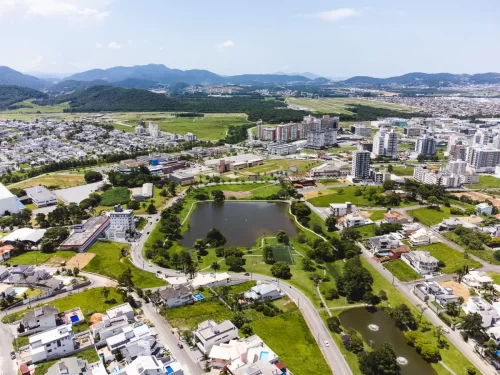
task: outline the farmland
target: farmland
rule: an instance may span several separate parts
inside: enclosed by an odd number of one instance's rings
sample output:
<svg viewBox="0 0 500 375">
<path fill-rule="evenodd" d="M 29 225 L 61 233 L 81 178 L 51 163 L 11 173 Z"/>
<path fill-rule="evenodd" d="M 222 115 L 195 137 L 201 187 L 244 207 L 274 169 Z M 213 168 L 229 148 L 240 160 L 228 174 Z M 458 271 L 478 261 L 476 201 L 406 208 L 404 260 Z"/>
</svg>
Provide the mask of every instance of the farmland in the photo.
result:
<svg viewBox="0 0 500 375">
<path fill-rule="evenodd" d="M 315 112 L 347 114 L 348 115 L 355 114 L 349 110 L 349 105 L 361 105 L 398 111 L 407 112 L 411 112 L 414 108 L 407 106 L 381 102 L 357 98 L 334 98 L 318 99 L 296 98 L 288 98 L 287 103 L 310 109 Z"/>
</svg>

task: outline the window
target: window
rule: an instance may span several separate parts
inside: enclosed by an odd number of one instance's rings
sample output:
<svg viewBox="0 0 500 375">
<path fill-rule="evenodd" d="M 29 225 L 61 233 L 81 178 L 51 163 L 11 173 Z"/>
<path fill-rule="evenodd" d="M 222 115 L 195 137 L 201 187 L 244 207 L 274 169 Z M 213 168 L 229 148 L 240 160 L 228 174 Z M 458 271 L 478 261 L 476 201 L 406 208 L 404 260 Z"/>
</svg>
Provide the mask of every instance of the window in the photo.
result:
<svg viewBox="0 0 500 375">
<path fill-rule="evenodd" d="M 47 353 L 51 353 L 53 351 L 51 349 L 47 351 Z"/>
</svg>

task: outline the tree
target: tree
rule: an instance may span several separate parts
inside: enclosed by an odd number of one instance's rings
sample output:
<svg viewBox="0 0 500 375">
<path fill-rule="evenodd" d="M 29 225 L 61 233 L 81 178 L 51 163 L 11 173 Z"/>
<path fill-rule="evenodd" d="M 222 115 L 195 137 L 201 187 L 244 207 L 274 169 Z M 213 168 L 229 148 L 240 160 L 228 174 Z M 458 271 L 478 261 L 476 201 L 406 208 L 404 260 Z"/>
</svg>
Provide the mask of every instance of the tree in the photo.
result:
<svg viewBox="0 0 500 375">
<path fill-rule="evenodd" d="M 213 190 L 211 194 L 214 200 L 214 202 L 221 203 L 219 202 L 224 202 L 225 198 L 225 197 L 224 193 L 220 190 Z"/>
<path fill-rule="evenodd" d="M 265 263 L 272 263 L 274 260 L 274 255 L 271 246 L 267 245 L 263 247 L 263 259 Z"/>
<path fill-rule="evenodd" d="M 101 294 L 104 298 L 106 302 L 110 293 L 110 289 L 107 287 L 103 287 L 101 290 Z"/>
<path fill-rule="evenodd" d="M 175 182 L 171 181 L 169 181 L 168 186 L 167 188 L 170 195 L 174 197 L 176 196 L 176 186 L 177 186 Z"/>
<path fill-rule="evenodd" d="M 213 262 L 210 267 L 216 272 L 217 271 L 221 268 L 220 264 L 217 262 Z"/>
<path fill-rule="evenodd" d="M 80 271 L 78 267 L 74 267 L 73 269 L 73 273 L 75 277 L 77 277 Z"/>
<path fill-rule="evenodd" d="M 328 229 L 328 231 L 333 231 L 336 229 L 337 219 L 334 215 L 331 215 L 326 218 L 325 223 Z"/>
<path fill-rule="evenodd" d="M 354 331 L 351 336 L 350 346 L 349 350 L 355 354 L 363 352 L 364 348 L 364 344 L 363 340 L 358 333 Z"/>
<path fill-rule="evenodd" d="M 346 228 L 342 231 L 341 236 L 342 240 L 346 241 L 355 241 L 362 237 L 361 236 L 361 235 L 356 229 L 349 227 L 347 228 Z"/>
<path fill-rule="evenodd" d="M 231 320 L 231 321 L 237 328 L 241 328 L 246 322 L 246 318 L 243 312 L 235 312 L 233 316 Z"/>
<path fill-rule="evenodd" d="M 103 177 L 102 174 L 96 171 L 90 170 L 91 171 L 87 171 L 84 175 L 84 178 L 87 184 L 92 183 L 100 181 L 102 181 Z"/>
<path fill-rule="evenodd" d="M 121 286 L 124 286 L 129 288 L 133 288 L 132 273 L 131 269 L 130 268 L 126 268 L 128 269 L 126 270 L 119 276 L 118 281 Z"/>
<path fill-rule="evenodd" d="M 338 190 L 337 188 L 337 192 L 340 196 L 341 195 L 344 193 L 344 189 L 343 188 L 339 188 Z"/>
<path fill-rule="evenodd" d="M 481 315 L 477 313 L 467 314 L 466 316 L 463 320 L 461 327 L 466 333 L 473 337 L 475 337 L 482 332 L 483 332 L 482 319 Z"/>
<path fill-rule="evenodd" d="M 244 265 L 246 264 L 246 259 L 239 257 L 234 256 L 230 256 L 225 259 L 225 263 L 229 268 L 230 271 L 234 271 L 236 272 L 242 270 Z"/>
<path fill-rule="evenodd" d="M 223 246 L 226 244 L 227 240 L 220 231 L 216 228 L 211 228 L 213 229 L 210 229 L 206 236 L 206 243 L 211 247 L 216 247 Z"/>
<path fill-rule="evenodd" d="M 382 185 L 383 190 L 385 191 L 392 190 L 394 189 L 396 185 L 394 181 L 392 180 L 385 180 Z"/>
<path fill-rule="evenodd" d="M 387 168 L 387 172 L 392 173 L 393 171 L 393 165 L 389 164 Z"/>
<path fill-rule="evenodd" d="M 148 206 L 147 207 L 146 212 L 149 214 L 155 214 L 157 211 L 155 205 L 154 206 L 153 202 L 150 202 Z"/>
<path fill-rule="evenodd" d="M 247 325 L 246 325 L 241 328 L 241 332 L 247 337 L 253 335 L 253 330 L 251 326 Z"/>
<path fill-rule="evenodd" d="M 206 248 L 206 244 L 205 239 L 201 238 L 197 238 L 199 239 L 196 239 L 193 245 L 193 248 L 198 251 L 198 254 L 202 256 L 207 254 Z"/>
<path fill-rule="evenodd" d="M 363 353 L 359 358 L 359 364 L 361 373 L 365 375 L 400 375 L 400 368 L 396 359 L 396 354 L 392 346 L 388 343 L 384 343 L 374 350 L 370 352 Z"/>
<path fill-rule="evenodd" d="M 304 258 L 306 257 L 302 258 L 302 268 L 304 271 L 311 272 L 315 270 L 314 263 L 310 258 Z"/>
<path fill-rule="evenodd" d="M 350 259 L 345 262 L 343 275 L 337 277 L 337 288 L 340 294 L 345 295 L 349 301 L 358 301 L 362 300 L 364 295 L 372 290 L 371 286 L 373 282 L 373 278 L 368 270 L 363 267 L 358 256 Z"/>
<path fill-rule="evenodd" d="M 439 201 L 437 197 L 433 196 L 429 196 L 427 199 L 427 201 L 430 207 L 435 207 L 439 208 Z"/>
<path fill-rule="evenodd" d="M 277 261 L 279 262 L 274 263 L 272 267 L 271 268 L 271 272 L 274 277 L 278 277 L 284 279 L 290 279 L 292 276 L 289 265 L 288 263 L 281 261 Z"/>
<path fill-rule="evenodd" d="M 330 331 L 337 333 L 340 333 L 341 331 L 340 325 L 340 321 L 338 317 L 336 316 L 331 317 L 327 318 L 327 325 Z"/>
<path fill-rule="evenodd" d="M 288 244 L 289 242 L 289 238 L 285 231 L 281 230 L 277 233 L 276 237 L 278 242 L 281 243 Z"/>
<path fill-rule="evenodd" d="M 420 353 L 424 360 L 429 361 L 436 361 L 438 360 L 440 355 L 439 350 L 436 346 L 430 343 L 426 343 L 420 347 Z"/>
<path fill-rule="evenodd" d="M 391 313 L 391 316 L 395 322 L 396 326 L 397 326 L 401 329 L 408 329 L 412 330 L 417 328 L 417 322 L 410 309 L 406 304 L 401 304 L 394 308 Z"/>
</svg>

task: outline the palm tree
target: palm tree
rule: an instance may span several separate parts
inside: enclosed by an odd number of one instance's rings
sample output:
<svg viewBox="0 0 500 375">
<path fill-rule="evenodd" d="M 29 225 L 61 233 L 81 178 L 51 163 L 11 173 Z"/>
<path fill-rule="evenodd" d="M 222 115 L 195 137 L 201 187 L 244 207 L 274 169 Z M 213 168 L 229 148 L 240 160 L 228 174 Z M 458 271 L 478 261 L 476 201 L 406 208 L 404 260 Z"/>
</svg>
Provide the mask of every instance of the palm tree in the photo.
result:
<svg viewBox="0 0 500 375">
<path fill-rule="evenodd" d="M 104 298 L 106 302 L 107 300 L 107 299 L 110 293 L 110 289 L 107 287 L 103 287 L 101 291 L 101 294 Z"/>
<path fill-rule="evenodd" d="M 219 263 L 217 262 L 213 262 L 210 267 L 215 271 L 219 270 L 221 267 Z"/>
</svg>

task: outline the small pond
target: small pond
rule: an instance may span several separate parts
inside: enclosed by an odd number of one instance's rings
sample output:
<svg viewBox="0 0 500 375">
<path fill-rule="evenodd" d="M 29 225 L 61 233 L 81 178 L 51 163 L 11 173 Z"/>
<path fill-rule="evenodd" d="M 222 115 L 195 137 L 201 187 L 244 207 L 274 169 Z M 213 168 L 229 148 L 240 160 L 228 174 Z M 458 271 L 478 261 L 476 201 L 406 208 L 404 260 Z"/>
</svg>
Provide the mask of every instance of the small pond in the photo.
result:
<svg viewBox="0 0 500 375">
<path fill-rule="evenodd" d="M 191 215 L 190 222 L 190 229 L 183 234 L 183 239 L 180 241 L 182 246 L 188 247 L 192 246 L 195 240 L 199 238 L 205 238 L 208 231 L 213 228 L 218 228 L 227 240 L 226 246 L 250 247 L 255 246 L 257 238 L 264 236 L 274 236 L 279 230 L 283 230 L 291 237 L 297 236 L 297 229 L 292 219 L 287 215 L 288 205 L 283 202 L 240 202 L 227 202 L 223 203 L 205 202 L 197 203 L 196 207 Z"/>
<path fill-rule="evenodd" d="M 405 365 L 401 365 L 401 375 L 433 375 L 437 374 L 430 364 L 425 361 L 416 351 L 415 349 L 407 344 L 404 335 L 402 331 L 396 327 L 391 317 L 384 310 L 376 309 L 354 308 L 341 313 L 339 316 L 341 323 L 345 328 L 353 328 L 361 334 L 365 342 L 375 348 L 384 343 L 390 343 L 393 347 L 396 353 L 397 357 L 403 357 L 409 362 Z"/>
</svg>

